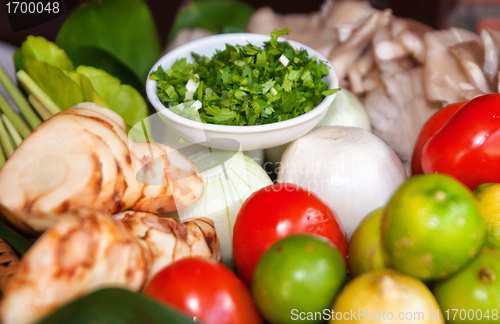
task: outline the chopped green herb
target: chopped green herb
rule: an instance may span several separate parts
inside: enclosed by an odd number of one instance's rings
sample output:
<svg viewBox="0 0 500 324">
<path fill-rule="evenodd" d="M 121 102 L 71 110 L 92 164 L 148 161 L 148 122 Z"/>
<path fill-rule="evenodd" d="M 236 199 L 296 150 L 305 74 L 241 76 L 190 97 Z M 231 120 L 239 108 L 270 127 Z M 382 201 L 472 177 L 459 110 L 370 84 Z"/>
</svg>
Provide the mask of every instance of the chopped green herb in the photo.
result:
<svg viewBox="0 0 500 324">
<path fill-rule="evenodd" d="M 225 50 L 217 50 L 211 59 L 191 52 L 194 62 L 188 64 L 185 58 L 177 60 L 167 72 L 160 66 L 149 77 L 157 82 L 158 97 L 163 104 L 179 115 L 206 123 L 225 125 L 256 125 L 267 124 L 290 119 L 306 113 L 321 103 L 325 97 L 339 90 L 337 89 L 328 89 L 328 85 L 321 79 L 329 73 L 329 67 L 322 61 L 318 62 L 316 57 L 309 58 L 306 49 L 295 49 L 287 42 L 278 42 L 278 37 L 289 33 L 289 29 L 272 31 L 270 41 L 264 43 L 263 49 L 250 44 L 242 45 L 226 44 Z M 192 103 L 197 102 L 198 108 Z"/>
</svg>

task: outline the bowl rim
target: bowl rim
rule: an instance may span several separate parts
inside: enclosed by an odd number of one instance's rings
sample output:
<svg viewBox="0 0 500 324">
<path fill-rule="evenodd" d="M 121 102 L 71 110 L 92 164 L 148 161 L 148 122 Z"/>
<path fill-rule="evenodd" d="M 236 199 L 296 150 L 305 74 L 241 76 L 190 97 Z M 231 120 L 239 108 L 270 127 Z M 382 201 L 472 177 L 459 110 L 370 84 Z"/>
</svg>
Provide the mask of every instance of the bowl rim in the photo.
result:
<svg viewBox="0 0 500 324">
<path fill-rule="evenodd" d="M 275 130 L 288 128 L 312 119 L 327 110 L 334 100 L 335 93 L 325 97 L 321 103 L 308 112 L 296 117 L 287 120 L 261 125 L 222 125 L 206 123 L 192 120 L 179 115 L 173 112 L 161 103 L 157 95 L 157 81 L 150 78 L 150 74 L 158 69 L 159 64 L 163 66 L 163 62 L 167 60 L 175 60 L 179 58 L 191 58 L 191 52 L 196 52 L 196 47 L 223 41 L 232 45 L 241 44 L 231 40 L 241 39 L 250 43 L 255 42 L 263 42 L 268 40 L 272 37 L 269 35 L 254 33 L 228 33 L 207 36 L 186 43 L 175 48 L 164 55 L 155 63 L 148 74 L 146 82 L 146 93 L 149 101 L 157 111 L 173 122 L 195 129 L 229 134 L 230 133 L 245 134 L 259 132 L 266 132 Z M 288 41 L 293 47 L 298 49 L 302 48 L 306 50 L 310 57 L 316 56 L 318 61 L 323 61 L 330 69 L 328 75 L 324 77 L 329 84 L 328 89 L 334 89 L 339 88 L 339 81 L 335 70 L 328 60 L 318 52 L 310 47 L 301 43 L 282 37 L 278 37 L 278 41 Z"/>
</svg>

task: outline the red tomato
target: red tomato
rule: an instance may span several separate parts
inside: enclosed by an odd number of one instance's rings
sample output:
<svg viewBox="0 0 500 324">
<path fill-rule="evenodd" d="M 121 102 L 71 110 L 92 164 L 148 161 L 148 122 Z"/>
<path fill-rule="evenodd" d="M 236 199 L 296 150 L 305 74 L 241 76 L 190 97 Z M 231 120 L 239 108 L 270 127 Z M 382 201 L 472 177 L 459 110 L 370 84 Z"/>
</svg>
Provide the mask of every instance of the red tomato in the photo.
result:
<svg viewBox="0 0 500 324">
<path fill-rule="evenodd" d="M 212 260 L 197 258 L 187 258 L 175 262 L 158 272 L 147 285 L 144 290 L 145 294 L 168 305 L 176 308 L 206 324 L 230 324 L 263 323 L 253 302 L 250 292 L 240 279 L 223 265 Z"/>
<path fill-rule="evenodd" d="M 451 117 L 464 103 L 455 103 L 446 106 L 439 110 L 430 117 L 423 126 L 420 132 L 413 152 L 412 161 L 412 174 L 414 175 L 423 173 L 421 165 L 421 158 L 422 150 L 424 146 L 427 142 Z"/>
<path fill-rule="evenodd" d="M 266 250 L 279 240 L 287 236 L 294 234 L 308 233 L 321 235 L 333 242 L 345 258 L 347 254 L 347 241 L 345 233 L 337 215 L 319 198 L 313 193 L 293 184 L 285 183 L 277 183 L 261 189 L 250 196 L 241 207 L 235 222 L 233 232 L 233 249 L 235 264 L 239 275 L 246 284 L 250 286 L 254 271 L 260 258 Z"/>
<path fill-rule="evenodd" d="M 472 189 L 483 183 L 490 182 L 500 182 L 500 93 L 483 95 L 475 98 L 463 105 L 449 120 L 425 145 L 422 152 L 422 167 L 425 173 L 432 173 L 436 172 L 448 174 L 456 178 Z"/>
</svg>

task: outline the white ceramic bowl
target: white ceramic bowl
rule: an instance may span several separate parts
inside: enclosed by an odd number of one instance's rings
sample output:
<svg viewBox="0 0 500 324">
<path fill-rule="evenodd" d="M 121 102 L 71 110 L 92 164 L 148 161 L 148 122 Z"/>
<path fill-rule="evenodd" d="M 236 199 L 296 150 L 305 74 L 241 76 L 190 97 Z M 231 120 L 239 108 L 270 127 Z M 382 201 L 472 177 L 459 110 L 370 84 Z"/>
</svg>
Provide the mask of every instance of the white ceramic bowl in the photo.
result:
<svg viewBox="0 0 500 324">
<path fill-rule="evenodd" d="M 242 150 L 262 149 L 277 146 L 294 140 L 304 135 L 317 125 L 324 116 L 334 99 L 334 95 L 327 96 L 322 103 L 310 111 L 295 118 L 270 124 L 249 126 L 236 126 L 220 125 L 203 123 L 188 119 L 176 114 L 162 104 L 157 96 L 157 82 L 148 77 L 146 84 L 146 90 L 148 98 L 151 103 L 169 125 L 183 136 L 196 143 L 208 142 L 211 147 L 221 149 L 234 149 L 235 140 L 239 143 Z M 233 45 L 244 45 L 248 42 L 256 46 L 263 46 L 264 42 L 271 40 L 269 35 L 245 33 L 234 33 L 209 36 L 182 45 L 164 55 L 152 68 L 150 72 L 156 71 L 160 64 L 165 71 L 169 69 L 177 59 L 186 57 L 188 62 L 192 62 L 191 51 L 211 58 L 217 49 L 224 50 L 226 42 Z M 313 49 L 295 41 L 287 40 L 294 48 L 307 50 L 309 57 L 316 56 L 319 60 L 323 61 L 331 67 L 330 72 L 324 79 L 331 89 L 338 88 L 338 78 L 333 68 L 323 56 Z M 286 40 L 279 37 L 280 42 Z"/>
</svg>

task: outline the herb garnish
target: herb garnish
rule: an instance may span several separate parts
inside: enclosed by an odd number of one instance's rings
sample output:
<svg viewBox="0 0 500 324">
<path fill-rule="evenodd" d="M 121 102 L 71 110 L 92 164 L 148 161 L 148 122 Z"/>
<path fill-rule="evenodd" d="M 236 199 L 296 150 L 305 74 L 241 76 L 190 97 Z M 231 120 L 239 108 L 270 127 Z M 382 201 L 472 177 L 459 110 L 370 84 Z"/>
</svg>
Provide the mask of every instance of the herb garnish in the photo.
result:
<svg viewBox="0 0 500 324">
<path fill-rule="evenodd" d="M 226 45 L 225 50 L 217 50 L 211 59 L 191 52 L 194 63 L 187 63 L 185 58 L 177 60 L 167 72 L 160 66 L 149 77 L 157 81 L 158 97 L 163 104 L 179 115 L 206 123 L 226 125 L 257 125 L 273 123 L 293 118 L 312 110 L 327 96 L 334 93 L 338 89 L 328 89 L 328 85 L 321 79 L 329 73 L 329 67 L 323 62 L 317 62 L 317 57 L 308 58 L 306 49 L 295 49 L 287 42 L 277 42 L 278 37 L 289 33 L 289 29 L 272 31 L 270 41 L 264 43 L 264 47 L 260 48 L 249 43 L 245 45 Z"/>
</svg>

